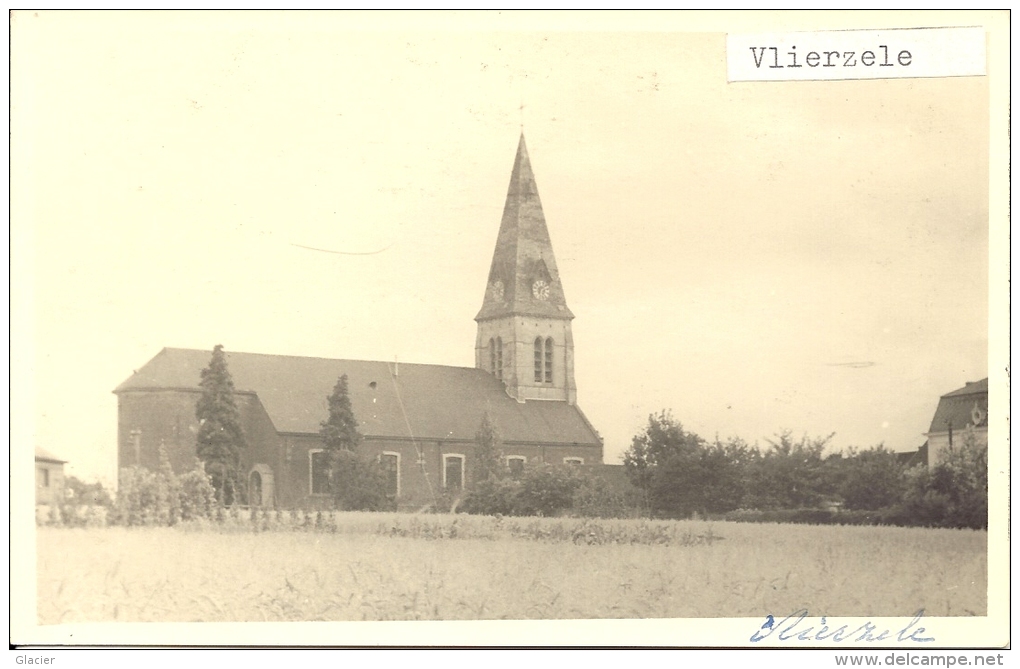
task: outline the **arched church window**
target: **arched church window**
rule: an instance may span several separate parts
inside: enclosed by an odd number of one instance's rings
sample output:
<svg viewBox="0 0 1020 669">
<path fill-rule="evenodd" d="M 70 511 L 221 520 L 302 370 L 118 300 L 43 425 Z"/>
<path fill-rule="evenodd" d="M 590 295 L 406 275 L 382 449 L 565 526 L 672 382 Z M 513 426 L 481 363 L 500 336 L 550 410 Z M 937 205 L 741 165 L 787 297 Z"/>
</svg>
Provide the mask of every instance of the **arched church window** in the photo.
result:
<svg viewBox="0 0 1020 669">
<path fill-rule="evenodd" d="M 496 374 L 496 359 L 495 340 L 490 337 L 489 344 L 490 370 L 490 373 Z"/>
<path fill-rule="evenodd" d="M 507 466 L 512 478 L 517 479 L 523 475 L 527 457 L 518 455 L 512 455 L 506 457 Z"/>
<path fill-rule="evenodd" d="M 395 498 L 400 495 L 400 453 L 388 451 L 384 451 L 379 457 L 379 461 L 386 475 L 386 492 L 388 497 Z"/>
<path fill-rule="evenodd" d="M 543 359 L 543 341 L 541 337 L 537 337 L 534 343 L 534 380 L 537 383 L 542 381 Z"/>
<path fill-rule="evenodd" d="M 443 487 L 449 489 L 462 489 L 464 485 L 465 475 L 465 456 L 461 454 L 443 454 L 443 461 L 444 466 L 443 473 Z"/>
<path fill-rule="evenodd" d="M 552 338 L 547 338 L 545 342 L 545 358 L 544 367 L 545 383 L 552 383 L 553 381 L 552 363 L 553 357 L 553 349 L 554 343 Z"/>
</svg>

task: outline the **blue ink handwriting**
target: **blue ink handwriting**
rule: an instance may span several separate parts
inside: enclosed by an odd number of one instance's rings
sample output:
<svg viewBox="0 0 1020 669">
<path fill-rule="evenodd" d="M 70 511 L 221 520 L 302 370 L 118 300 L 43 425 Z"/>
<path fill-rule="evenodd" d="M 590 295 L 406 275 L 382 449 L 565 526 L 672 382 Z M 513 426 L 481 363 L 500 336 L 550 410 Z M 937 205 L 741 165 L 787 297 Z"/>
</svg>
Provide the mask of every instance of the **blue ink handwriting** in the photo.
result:
<svg viewBox="0 0 1020 669">
<path fill-rule="evenodd" d="M 750 641 L 756 643 L 775 635 L 774 640 L 783 641 L 795 640 L 800 641 L 828 641 L 839 643 L 847 641 L 862 642 L 872 642 L 894 640 L 901 643 L 908 642 L 928 643 L 934 641 L 934 637 L 918 636 L 925 632 L 925 628 L 918 625 L 924 613 L 923 609 L 916 612 L 910 623 L 895 633 L 889 629 L 879 630 L 878 626 L 869 621 L 851 630 L 844 624 L 832 629 L 823 615 L 820 626 L 817 630 L 814 626 L 800 627 L 808 615 L 807 609 L 802 609 L 777 622 L 773 615 L 768 615 L 759 629 L 750 637 Z"/>
</svg>

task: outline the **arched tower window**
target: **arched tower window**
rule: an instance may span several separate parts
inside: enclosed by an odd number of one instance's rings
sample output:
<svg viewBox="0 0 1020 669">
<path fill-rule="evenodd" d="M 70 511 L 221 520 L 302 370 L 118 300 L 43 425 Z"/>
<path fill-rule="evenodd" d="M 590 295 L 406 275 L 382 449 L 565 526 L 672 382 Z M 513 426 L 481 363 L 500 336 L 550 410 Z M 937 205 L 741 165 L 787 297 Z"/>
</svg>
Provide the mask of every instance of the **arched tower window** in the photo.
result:
<svg viewBox="0 0 1020 669">
<path fill-rule="evenodd" d="M 543 341 L 541 337 L 537 337 L 534 343 L 534 379 L 536 383 L 542 382 L 543 364 Z"/>
<path fill-rule="evenodd" d="M 489 343 L 490 370 L 490 373 L 496 374 L 496 357 L 495 342 L 493 338 L 490 338 Z"/>
<path fill-rule="evenodd" d="M 544 367 L 545 383 L 553 383 L 553 378 L 552 364 L 553 356 L 553 347 L 554 343 L 552 338 L 547 338 L 545 341 L 545 358 Z"/>
<path fill-rule="evenodd" d="M 534 379 L 536 383 L 553 383 L 553 377 L 552 366 L 553 362 L 553 349 L 554 343 L 552 338 L 543 339 L 539 336 L 534 343 Z"/>
<path fill-rule="evenodd" d="M 497 379 L 503 380 L 503 350 L 501 337 L 497 337 L 495 342 L 496 358 L 496 368 L 495 372 Z"/>
</svg>

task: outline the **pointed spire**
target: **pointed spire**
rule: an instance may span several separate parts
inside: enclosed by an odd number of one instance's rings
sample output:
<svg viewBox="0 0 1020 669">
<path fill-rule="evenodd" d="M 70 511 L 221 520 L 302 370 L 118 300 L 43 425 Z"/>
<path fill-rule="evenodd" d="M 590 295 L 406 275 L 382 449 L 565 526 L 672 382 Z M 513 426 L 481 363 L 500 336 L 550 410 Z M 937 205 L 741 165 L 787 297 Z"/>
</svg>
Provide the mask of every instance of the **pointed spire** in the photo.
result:
<svg viewBox="0 0 1020 669">
<path fill-rule="evenodd" d="M 523 131 L 520 136 L 519 143 L 512 172 L 505 209 L 511 205 L 511 197 L 515 197 L 522 201 L 527 198 L 533 197 L 538 210 L 538 214 L 541 218 L 544 227 L 544 216 L 538 196 L 537 186 L 528 154 Z"/>
<path fill-rule="evenodd" d="M 567 307 L 543 211 L 524 136 L 522 131 L 513 167 L 502 219 L 491 266 L 482 308 L 475 320 L 512 315 L 550 316 L 569 319 L 574 317 Z"/>
</svg>

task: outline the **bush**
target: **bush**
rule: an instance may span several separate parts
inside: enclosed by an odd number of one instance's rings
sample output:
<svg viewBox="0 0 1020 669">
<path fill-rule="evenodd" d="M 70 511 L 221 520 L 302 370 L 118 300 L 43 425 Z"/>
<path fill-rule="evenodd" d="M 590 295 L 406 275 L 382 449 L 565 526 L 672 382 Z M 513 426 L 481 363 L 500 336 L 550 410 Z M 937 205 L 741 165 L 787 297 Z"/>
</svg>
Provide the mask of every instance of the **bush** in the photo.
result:
<svg viewBox="0 0 1020 669">
<path fill-rule="evenodd" d="M 636 500 L 628 500 L 624 494 L 608 485 L 602 480 L 595 476 L 583 476 L 574 494 L 571 507 L 573 515 L 588 518 L 614 518 L 637 517 L 640 513 L 639 505 Z"/>
<path fill-rule="evenodd" d="M 836 487 L 846 509 L 857 510 L 877 510 L 892 507 L 902 500 L 905 489 L 905 472 L 896 455 L 880 446 L 875 448 L 861 451 L 851 450 L 848 457 L 832 459 L 832 468 L 837 481 Z"/>
<path fill-rule="evenodd" d="M 459 509 L 469 513 L 492 515 L 537 516 L 552 516 L 559 515 L 572 508 L 575 494 L 581 486 L 582 478 L 572 466 L 539 465 L 527 468 L 517 479 L 503 478 L 490 478 L 482 481 L 467 495 Z"/>
<path fill-rule="evenodd" d="M 146 468 L 138 466 L 132 466 L 121 470 L 118 491 L 111 519 L 111 523 L 127 526 L 152 525 L 155 518 L 158 501 L 156 474 Z"/>
<path fill-rule="evenodd" d="M 67 476 L 65 480 L 66 495 L 69 502 L 75 506 L 98 507 L 109 508 L 113 506 L 113 500 L 111 495 L 100 482 L 86 483 L 73 476 Z"/>
<path fill-rule="evenodd" d="M 107 525 L 108 513 L 113 505 L 113 498 L 100 482 L 86 483 L 73 476 L 66 476 L 65 481 L 65 494 L 55 504 L 36 507 L 36 523 L 42 525 L 77 527 L 95 527 Z"/>
<path fill-rule="evenodd" d="M 120 486 L 113 509 L 109 516 L 109 523 L 127 526 L 172 525 L 181 520 L 193 520 L 201 518 L 212 518 L 215 511 L 219 509 L 211 482 L 200 461 L 196 461 L 196 467 L 190 472 L 178 477 L 167 465 L 156 472 L 137 466 L 121 469 Z"/>
<path fill-rule="evenodd" d="M 387 494 L 387 475 L 381 464 L 374 460 L 367 460 L 348 450 L 340 449 L 331 453 L 331 468 L 330 485 L 336 505 L 340 510 L 357 511 L 374 511 L 385 510 L 391 507 L 392 503 Z"/>
<path fill-rule="evenodd" d="M 537 516 L 554 516 L 571 508 L 574 495 L 581 483 L 581 478 L 574 467 L 564 465 L 558 466 L 540 465 L 526 471 L 520 482 L 522 487 L 516 498 L 515 510 L 516 515 Z"/>
<path fill-rule="evenodd" d="M 516 515 L 517 499 L 521 492 L 522 487 L 520 481 L 513 479 L 490 478 L 479 482 L 464 499 L 458 509 L 466 513 L 482 515 Z"/>
<path fill-rule="evenodd" d="M 201 461 L 196 460 L 194 468 L 190 471 L 178 477 L 178 488 L 180 503 L 180 516 L 182 521 L 194 520 L 201 518 L 208 519 L 212 517 L 214 509 L 218 507 L 216 500 L 215 491 L 209 477 L 205 472 Z"/>
</svg>

